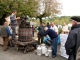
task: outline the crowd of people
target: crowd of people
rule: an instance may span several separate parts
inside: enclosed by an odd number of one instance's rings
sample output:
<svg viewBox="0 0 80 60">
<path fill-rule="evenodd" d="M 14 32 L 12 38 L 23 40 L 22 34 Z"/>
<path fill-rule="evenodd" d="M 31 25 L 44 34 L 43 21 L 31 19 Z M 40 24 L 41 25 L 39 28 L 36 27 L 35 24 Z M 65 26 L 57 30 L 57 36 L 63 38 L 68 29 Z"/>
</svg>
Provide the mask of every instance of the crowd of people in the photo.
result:
<svg viewBox="0 0 80 60">
<path fill-rule="evenodd" d="M 80 33 L 79 32 L 80 32 L 80 17 L 76 16 L 71 17 L 71 20 L 72 20 L 72 27 L 71 27 L 71 30 L 69 31 L 68 28 L 65 22 L 63 28 L 62 28 L 62 32 L 63 34 L 60 34 L 60 37 L 64 37 L 59 39 L 61 39 L 61 48 L 63 48 L 63 50 L 60 49 L 61 50 L 61 52 L 66 52 L 64 53 L 65 54 L 65 56 L 64 55 L 62 55 L 63 57 L 68 58 L 68 60 L 76 60 L 76 58 L 78 59 L 79 58 L 79 54 L 77 53 L 77 49 L 79 53 L 78 47 L 79 48 L 80 45 L 80 39 L 79 36 L 80 36 Z M 43 43 L 43 37 L 46 36 L 46 38 L 48 38 L 48 36 L 50 37 L 51 40 L 52 40 L 52 56 L 54 58 L 57 56 L 57 41 L 58 41 L 58 29 L 57 26 L 54 24 L 54 22 L 51 23 L 51 25 L 49 25 L 49 22 L 48 25 L 45 25 L 45 23 L 42 23 L 41 26 L 38 27 L 38 43 L 40 44 L 40 43 Z M 78 58 L 77 58 L 76 53 L 78 55 Z M 40 38 L 41 38 L 41 42 L 40 42 Z M 62 41 L 64 41 L 63 43 Z M 44 32 L 46 32 L 44 33 Z M 47 36 L 47 35 L 49 35 Z M 65 50 L 63 51 L 63 50 Z M 62 46 L 63 46 L 63 47 Z"/>
<path fill-rule="evenodd" d="M 38 44 L 40 44 L 44 42 L 44 38 L 46 38 L 46 39 L 45 43 L 47 40 L 51 40 L 52 46 L 52 56 L 54 59 L 57 55 L 57 48 L 58 40 L 60 40 L 59 37 L 58 32 L 58 28 L 54 23 L 53 21 L 50 25 L 48 22 L 47 26 L 43 21 L 42 24 L 38 27 L 37 31 L 38 29 L 38 34 L 37 32 L 38 38 Z M 68 31 L 69 31 L 68 28 L 68 27 L 65 22 L 64 25 L 62 29 L 62 30 L 64 33 Z M 51 39 L 48 39 L 49 38 Z M 41 40 L 41 41 L 40 42 L 40 40 Z M 59 42 L 60 44 L 60 41 Z"/>
<path fill-rule="evenodd" d="M 80 33 L 79 34 L 80 30 L 80 18 L 76 16 L 72 17 L 71 16 L 72 21 L 72 25 L 71 30 L 69 30 L 67 25 L 66 24 L 65 22 L 64 25 L 62 29 L 62 32 L 59 36 L 58 29 L 58 28 L 54 22 L 49 23 L 51 24 L 47 23 L 46 25 L 43 21 L 41 24 L 37 29 L 38 44 L 40 45 L 41 44 L 46 42 L 47 40 L 51 40 L 50 41 L 52 48 L 52 56 L 54 59 L 57 55 L 57 48 L 58 40 L 60 40 L 60 44 L 61 44 L 60 48 L 61 56 L 66 57 L 64 58 L 68 58 L 68 60 L 74 60 L 78 59 L 76 55 L 76 54 L 79 55 L 77 52 L 77 49 L 79 53 L 80 49 L 79 51 L 80 41 L 80 37 L 79 39 Z M 1 30 L 0 33 L 4 41 L 4 50 L 5 52 L 8 48 L 9 36 L 12 36 L 12 39 L 10 39 L 14 41 L 17 39 L 15 37 L 16 33 L 16 29 L 15 29 L 18 25 L 17 20 L 18 20 L 21 18 L 19 17 L 16 18 L 16 14 L 17 12 L 15 9 L 10 16 L 10 23 L 7 23 L 7 21 L 4 22 L 4 26 L 0 28 L 2 29 Z M 34 38 L 34 31 L 35 29 L 33 24 L 32 27 L 32 32 Z M 44 38 L 46 38 L 45 42 L 44 42 Z M 12 32 L 10 29 L 11 26 Z"/>
<path fill-rule="evenodd" d="M 5 18 L 5 21 L 3 26 L 2 26 L 0 31 L 1 33 L 1 35 L 4 41 L 4 49 L 3 49 L 5 52 L 8 48 L 8 43 L 10 39 L 9 38 L 10 35 L 12 37 L 11 40 L 14 41 L 17 39 L 15 37 L 16 33 L 16 29 L 15 29 L 18 25 L 17 20 L 21 18 L 19 17 L 16 18 L 17 11 L 15 10 L 13 10 L 11 15 L 10 16 L 10 20 L 6 20 L 8 18 Z"/>
</svg>

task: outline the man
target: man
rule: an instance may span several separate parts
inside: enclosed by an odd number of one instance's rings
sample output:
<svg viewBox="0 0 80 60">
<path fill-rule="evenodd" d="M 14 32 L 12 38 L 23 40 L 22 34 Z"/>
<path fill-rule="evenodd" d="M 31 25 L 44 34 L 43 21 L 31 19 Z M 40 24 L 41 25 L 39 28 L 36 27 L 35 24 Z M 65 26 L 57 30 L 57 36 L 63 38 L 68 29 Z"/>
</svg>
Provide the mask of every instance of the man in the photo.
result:
<svg viewBox="0 0 80 60">
<path fill-rule="evenodd" d="M 4 41 L 4 51 L 6 51 L 8 47 L 9 38 L 9 34 L 11 36 L 12 35 L 9 29 L 8 24 L 7 22 L 4 22 L 4 26 L 2 27 L 1 28 L 1 35 Z"/>
<path fill-rule="evenodd" d="M 65 33 L 66 31 L 67 29 L 68 31 L 68 27 L 65 22 L 64 25 L 62 29 L 62 32 Z"/>
<path fill-rule="evenodd" d="M 58 28 L 54 23 L 53 21 L 51 24 L 51 25 L 50 29 L 54 30 L 58 35 Z"/>
<path fill-rule="evenodd" d="M 53 21 L 51 24 L 50 30 L 51 29 L 53 30 L 58 34 L 58 28 L 54 23 Z M 61 44 L 60 43 L 59 35 L 58 35 L 58 39 L 57 44 Z"/>
<path fill-rule="evenodd" d="M 50 28 L 51 27 L 48 21 L 47 23 L 47 27 Z"/>
<path fill-rule="evenodd" d="M 52 58 L 55 58 L 57 55 L 57 43 L 58 37 L 57 33 L 53 30 L 52 29 L 48 29 L 48 27 L 46 27 L 43 29 L 47 32 L 45 32 L 45 36 L 49 35 L 50 39 L 51 37 L 52 43 Z"/>
<path fill-rule="evenodd" d="M 68 60 L 75 60 L 76 58 L 76 54 L 78 49 L 80 45 L 80 17 L 74 16 L 72 18 L 71 16 L 72 22 L 72 26 L 71 30 L 69 34 L 66 42 L 65 45 L 66 52 L 69 56 Z"/>
<path fill-rule="evenodd" d="M 45 24 L 46 23 L 42 22 L 41 26 L 38 27 L 38 44 L 40 44 L 40 40 L 41 38 L 41 43 L 43 43 L 43 40 L 45 31 L 44 30 Z"/>
<path fill-rule="evenodd" d="M 12 40 L 14 40 L 15 42 L 16 37 L 15 39 L 16 32 L 16 28 L 18 25 L 17 20 L 21 18 L 19 17 L 16 18 L 17 11 L 15 10 L 14 9 L 10 17 L 10 25 L 12 29 Z"/>
<path fill-rule="evenodd" d="M 32 27 L 32 34 L 34 38 L 34 31 L 35 29 L 33 24 Z"/>
</svg>

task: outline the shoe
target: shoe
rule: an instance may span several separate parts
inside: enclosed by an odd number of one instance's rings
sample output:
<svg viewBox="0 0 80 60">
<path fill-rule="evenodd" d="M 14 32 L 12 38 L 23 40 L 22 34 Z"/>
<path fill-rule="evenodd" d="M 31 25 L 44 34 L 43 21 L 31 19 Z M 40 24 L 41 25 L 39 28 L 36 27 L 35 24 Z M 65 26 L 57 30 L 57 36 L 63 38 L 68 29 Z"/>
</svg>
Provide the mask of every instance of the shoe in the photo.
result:
<svg viewBox="0 0 80 60">
<path fill-rule="evenodd" d="M 55 58 L 56 56 L 57 55 L 52 55 L 52 58 Z"/>
<path fill-rule="evenodd" d="M 6 48 L 9 49 L 9 47 Z"/>
</svg>

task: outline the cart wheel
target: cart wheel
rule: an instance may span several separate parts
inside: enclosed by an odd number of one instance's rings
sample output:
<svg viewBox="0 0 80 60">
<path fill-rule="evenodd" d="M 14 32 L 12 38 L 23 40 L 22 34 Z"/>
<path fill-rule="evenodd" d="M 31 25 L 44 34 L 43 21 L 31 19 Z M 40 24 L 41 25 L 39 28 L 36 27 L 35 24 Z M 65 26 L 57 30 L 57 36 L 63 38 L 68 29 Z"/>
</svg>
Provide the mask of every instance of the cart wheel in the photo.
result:
<svg viewBox="0 0 80 60">
<path fill-rule="evenodd" d="M 24 49 L 24 53 L 27 53 L 28 52 L 28 48 L 27 45 Z"/>
<path fill-rule="evenodd" d="M 16 45 L 16 49 L 18 52 L 19 48 L 19 45 Z"/>
<path fill-rule="evenodd" d="M 26 52 L 28 51 L 24 50 L 24 54 L 28 53 Z"/>
</svg>

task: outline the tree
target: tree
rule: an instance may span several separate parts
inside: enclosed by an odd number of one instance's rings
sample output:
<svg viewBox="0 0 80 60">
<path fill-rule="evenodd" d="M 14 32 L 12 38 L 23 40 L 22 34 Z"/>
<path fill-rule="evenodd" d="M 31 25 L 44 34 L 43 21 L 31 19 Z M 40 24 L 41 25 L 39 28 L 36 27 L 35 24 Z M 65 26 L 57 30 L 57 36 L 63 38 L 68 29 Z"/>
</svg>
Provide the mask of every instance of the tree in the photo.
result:
<svg viewBox="0 0 80 60">
<path fill-rule="evenodd" d="M 14 9 L 18 11 L 18 12 L 17 16 L 21 16 L 22 15 L 27 16 L 27 15 L 31 17 L 35 17 L 39 14 L 37 14 L 38 2 L 37 0 L 0 0 L 0 13 L 1 11 L 0 16 L 0 21 L 3 21 L 4 23 L 3 19 L 6 20 L 4 19 L 7 15 L 7 12 L 9 16 L 10 15 Z M 5 17 L 2 16 L 6 15 L 5 16 Z M 0 22 L 1 24 L 3 23 L 1 22 Z"/>
<path fill-rule="evenodd" d="M 40 15 L 39 13 L 38 18 L 40 19 L 40 23 L 42 23 L 42 17 L 44 17 L 55 16 L 55 15 L 60 13 L 61 9 L 61 3 L 60 3 L 56 0 L 41 0 L 40 3 L 41 1 L 41 6 L 43 7 L 39 8 Z"/>
</svg>

